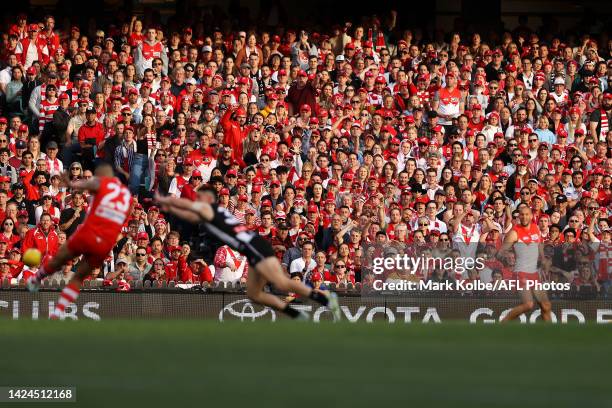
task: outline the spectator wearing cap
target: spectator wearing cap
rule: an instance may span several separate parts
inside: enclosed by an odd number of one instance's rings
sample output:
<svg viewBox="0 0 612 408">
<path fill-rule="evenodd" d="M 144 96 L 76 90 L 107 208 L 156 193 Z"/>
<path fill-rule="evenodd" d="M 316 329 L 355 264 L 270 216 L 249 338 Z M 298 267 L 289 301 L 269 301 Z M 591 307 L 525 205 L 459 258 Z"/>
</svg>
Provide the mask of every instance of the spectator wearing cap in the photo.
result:
<svg viewBox="0 0 612 408">
<path fill-rule="evenodd" d="M 41 198 L 40 205 L 36 206 L 34 211 L 36 223 L 39 223 L 41 215 L 45 213 L 49 213 L 56 224 L 60 217 L 60 210 L 55 206 L 53 201 L 53 197 L 48 193 L 41 194 Z"/>
<path fill-rule="evenodd" d="M 11 265 L 9 264 L 9 260 L 5 258 L 6 242 L 0 239 L 0 256 L 2 257 L 0 260 L 0 281 L 8 280 L 10 281 L 13 277 L 11 270 Z"/>
<path fill-rule="evenodd" d="M 45 98 L 41 102 L 38 111 L 38 134 L 42 134 L 44 129 L 48 124 L 52 123 L 54 113 L 58 109 L 59 105 L 58 92 L 56 85 L 52 84 L 48 84 L 45 91 Z M 47 133 L 51 133 L 53 131 L 48 129 Z"/>
<path fill-rule="evenodd" d="M 25 192 L 25 187 L 21 181 L 12 185 L 12 192 L 13 194 L 8 203 L 7 210 L 12 203 L 15 207 L 14 219 L 16 220 L 17 216 L 17 210 L 25 210 L 29 207 L 29 203 L 26 201 Z M 26 215 L 28 215 L 27 212 L 26 210 Z"/>
<path fill-rule="evenodd" d="M 50 141 L 46 146 L 46 154 L 45 161 L 47 165 L 47 170 L 50 176 L 63 174 L 64 168 L 63 163 L 58 157 L 59 145 L 54 141 Z"/>
<path fill-rule="evenodd" d="M 243 142 L 248 136 L 250 128 L 246 126 L 247 112 L 241 107 L 237 106 L 226 110 L 220 122 L 225 134 L 223 144 L 231 148 L 231 156 L 232 160 L 243 161 L 243 157 L 242 153 L 243 149 Z"/>
<path fill-rule="evenodd" d="M 46 148 L 47 144 L 52 141 L 58 145 L 63 147 L 66 143 L 66 133 L 70 119 L 70 114 L 69 110 L 70 104 L 70 97 L 68 93 L 64 92 L 59 97 L 59 104 L 53 113 L 50 121 L 45 126 L 41 135 L 41 140 L 44 148 Z"/>
<path fill-rule="evenodd" d="M 130 262 L 125 256 L 119 256 L 115 262 L 114 269 L 106 273 L 105 278 L 107 280 L 125 280 L 128 272 L 128 267 Z"/>
<path fill-rule="evenodd" d="M 452 124 L 452 120 L 458 117 L 464 110 L 464 103 L 460 91 L 457 86 L 457 79 L 453 73 L 446 74 L 446 85 L 437 92 L 432 103 L 432 110 L 435 110 L 438 114 L 438 124 L 448 127 Z M 450 132 L 450 128 L 446 130 Z"/>
<path fill-rule="evenodd" d="M 239 194 L 236 199 L 236 203 L 231 210 L 232 214 L 239 220 L 241 224 L 246 224 L 246 216 L 248 209 L 249 211 L 248 204 L 248 198 L 247 194 Z"/>
<path fill-rule="evenodd" d="M 262 197 L 262 202 L 268 201 L 271 203 L 271 207 L 276 208 L 276 206 L 284 202 L 284 197 L 282 196 L 281 185 L 279 180 L 274 180 L 270 182 L 269 189 L 269 193 Z"/>
<path fill-rule="evenodd" d="M 91 163 L 95 156 L 95 150 L 100 142 L 101 143 L 104 139 L 105 135 L 104 127 L 97 120 L 97 114 L 96 110 L 92 108 L 88 108 L 86 112 L 86 121 L 79 129 L 77 138 L 81 149 L 81 153 L 84 163 Z"/>
<path fill-rule="evenodd" d="M 183 188 L 190 180 L 192 174 L 195 170 L 195 162 L 189 157 L 184 160 L 182 166 L 182 172 L 179 174 L 177 174 L 173 177 L 169 187 L 168 193 L 174 196 L 179 197 Z"/>
<path fill-rule="evenodd" d="M 41 79 L 38 75 L 38 72 L 35 66 L 32 66 L 25 71 L 25 79 L 23 83 L 23 87 L 21 89 L 21 109 L 26 115 L 31 113 L 27 110 L 32 107 L 30 105 L 30 100 L 35 89 L 38 94 L 38 99 L 35 98 L 35 103 L 40 101 L 40 87 L 43 83 Z M 38 108 L 35 106 L 36 110 Z"/>
<path fill-rule="evenodd" d="M 197 197 L 197 192 L 198 188 L 202 183 L 203 178 L 202 173 L 198 170 L 193 170 L 189 179 L 188 183 L 184 185 L 180 193 L 180 198 L 185 198 L 191 201 L 196 201 Z"/>
<path fill-rule="evenodd" d="M 52 71 L 46 73 L 46 78 L 44 82 L 34 88 L 31 93 L 27 102 L 29 110 L 34 120 L 33 125 L 38 125 L 38 120 L 41 115 L 41 111 L 40 110 L 43 102 L 46 98 L 47 88 L 51 89 L 55 89 L 57 97 L 57 76 L 56 72 Z M 36 132 L 36 127 L 32 127 L 32 132 Z"/>
<path fill-rule="evenodd" d="M 499 79 L 498 78 L 499 73 L 502 69 L 503 56 L 499 48 L 493 51 L 489 51 L 491 59 L 489 63 L 485 66 L 486 80 L 488 82 Z"/>
<path fill-rule="evenodd" d="M 309 107 L 310 111 L 314 111 L 316 104 L 316 98 L 317 92 L 316 88 L 318 85 L 318 77 L 317 75 L 313 81 L 309 81 L 308 75 L 304 70 L 300 70 L 295 81 L 291 85 L 288 91 L 286 99 L 289 109 L 289 115 L 292 116 L 298 113 L 302 108 L 305 105 Z"/>
<path fill-rule="evenodd" d="M 30 24 L 28 27 L 28 37 L 21 39 L 17 45 L 15 53 L 20 64 L 22 66 L 26 69 L 30 67 L 35 61 L 39 61 L 45 64 L 49 63 L 50 54 L 46 39 L 39 35 L 39 28 L 37 24 Z"/>
<path fill-rule="evenodd" d="M 273 113 L 274 114 L 276 113 L 276 109 L 279 101 L 279 97 L 275 92 L 271 92 L 268 94 L 266 94 L 266 97 L 265 106 L 259 111 L 261 115 L 265 118 L 267 118 L 269 114 Z"/>
<path fill-rule="evenodd" d="M 559 107 L 564 107 L 568 105 L 569 101 L 569 93 L 567 89 L 565 89 L 565 79 L 561 76 L 557 76 L 553 82 L 553 91 L 550 95 L 555 101 Z"/>
</svg>

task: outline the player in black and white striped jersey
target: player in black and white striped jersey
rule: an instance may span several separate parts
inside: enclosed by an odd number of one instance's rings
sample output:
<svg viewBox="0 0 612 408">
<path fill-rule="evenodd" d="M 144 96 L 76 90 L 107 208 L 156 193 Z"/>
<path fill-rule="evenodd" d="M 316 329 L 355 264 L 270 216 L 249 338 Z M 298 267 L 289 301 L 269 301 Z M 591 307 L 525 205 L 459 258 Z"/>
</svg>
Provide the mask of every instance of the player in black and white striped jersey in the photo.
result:
<svg viewBox="0 0 612 408">
<path fill-rule="evenodd" d="M 308 298 L 328 307 L 334 316 L 336 322 L 340 317 L 340 310 L 336 294 L 332 292 L 328 294 L 310 288 L 302 283 L 291 279 L 285 275 L 270 243 L 255 232 L 251 231 L 226 209 L 217 205 L 213 194 L 206 194 L 210 202 L 200 201 L 194 201 L 173 197 L 156 195 L 156 199 L 163 211 L 169 212 L 180 218 L 194 223 L 203 222 L 205 228 L 213 237 L 245 255 L 252 269 L 248 272 L 247 285 L 247 296 L 254 302 L 271 307 L 297 319 L 308 319 L 307 315 L 303 312 L 293 308 L 278 297 L 264 291 L 265 285 L 269 283 L 281 291 L 299 294 L 302 298 Z"/>
</svg>

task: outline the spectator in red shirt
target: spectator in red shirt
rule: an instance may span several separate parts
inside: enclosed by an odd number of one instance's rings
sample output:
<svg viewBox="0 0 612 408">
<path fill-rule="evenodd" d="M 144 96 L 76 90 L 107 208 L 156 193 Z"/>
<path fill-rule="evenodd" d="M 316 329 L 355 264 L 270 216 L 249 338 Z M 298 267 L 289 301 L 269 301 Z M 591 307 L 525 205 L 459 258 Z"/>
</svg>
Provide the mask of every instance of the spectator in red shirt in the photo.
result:
<svg viewBox="0 0 612 408">
<path fill-rule="evenodd" d="M 196 201 L 197 197 L 197 189 L 202 183 L 202 173 L 198 170 L 193 170 L 193 171 L 189 180 L 189 183 L 184 186 L 180 193 L 180 197 L 188 199 L 192 201 Z"/>
<path fill-rule="evenodd" d="M 45 213 L 46 214 L 41 215 L 40 222 L 37 227 L 28 231 L 23 240 L 22 253 L 31 248 L 37 248 L 43 255 L 55 255 L 59 247 L 58 236 L 54 228 L 50 215 Z"/>
<path fill-rule="evenodd" d="M 301 69 L 295 82 L 293 82 L 287 94 L 287 102 L 289 102 L 289 115 L 292 116 L 298 113 L 301 108 L 306 104 L 309 108 L 314 113 L 316 105 L 317 83 L 318 79 L 309 82 L 308 74 Z"/>
<path fill-rule="evenodd" d="M 229 145 L 232 149 L 232 159 L 242 162 L 243 142 L 248 136 L 249 129 L 245 128 L 246 118 L 246 111 L 241 107 L 234 107 L 227 110 L 222 118 L 220 123 L 223 128 L 225 136 L 223 141 L 224 145 Z"/>
<path fill-rule="evenodd" d="M 197 282 L 201 284 L 205 283 L 209 283 L 209 284 L 213 282 L 213 276 L 207 263 L 203 259 L 199 258 L 200 259 L 195 259 L 190 262 L 189 266 L 192 272 L 193 276 L 193 283 Z"/>
<path fill-rule="evenodd" d="M 86 122 L 79 128 L 78 135 L 78 141 L 80 145 L 84 164 L 93 161 L 96 147 L 104 140 L 105 134 L 103 125 L 97 121 L 97 113 L 95 109 L 89 108 L 86 112 Z"/>
</svg>

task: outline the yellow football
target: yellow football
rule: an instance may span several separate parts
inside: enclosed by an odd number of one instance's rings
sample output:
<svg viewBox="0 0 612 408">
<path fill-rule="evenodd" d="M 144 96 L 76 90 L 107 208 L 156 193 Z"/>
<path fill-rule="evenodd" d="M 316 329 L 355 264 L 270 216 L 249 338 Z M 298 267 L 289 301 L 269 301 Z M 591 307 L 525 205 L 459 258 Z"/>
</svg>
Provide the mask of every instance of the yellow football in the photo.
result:
<svg viewBox="0 0 612 408">
<path fill-rule="evenodd" d="M 34 248 L 30 248 L 24 252 L 22 259 L 23 263 L 30 267 L 35 267 L 40 265 L 41 261 L 42 255 L 40 251 Z"/>
</svg>

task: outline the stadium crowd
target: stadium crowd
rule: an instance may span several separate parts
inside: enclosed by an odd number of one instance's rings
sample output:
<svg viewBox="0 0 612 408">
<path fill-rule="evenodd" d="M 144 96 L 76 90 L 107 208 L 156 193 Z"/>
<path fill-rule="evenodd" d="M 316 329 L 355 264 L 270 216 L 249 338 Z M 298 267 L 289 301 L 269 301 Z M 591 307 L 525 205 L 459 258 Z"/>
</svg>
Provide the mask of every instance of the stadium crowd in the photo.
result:
<svg viewBox="0 0 612 408">
<path fill-rule="evenodd" d="M 612 40 L 602 35 L 541 36 L 524 26 L 494 34 L 447 32 L 425 33 L 402 26 L 401 16 L 392 11 L 386 18 L 368 17 L 358 22 L 343 22 L 322 32 L 310 32 L 308 27 L 282 27 L 254 32 L 200 25 L 172 33 L 160 25 L 145 26 L 137 17 L 115 27 L 96 27 L 88 32 L 78 26 L 57 28 L 53 15 L 37 21 L 25 14 L 14 16 L 12 25 L 4 27 L 0 57 L 0 278 L 25 278 L 33 272 L 21 262 L 21 253 L 32 246 L 51 256 L 86 218 L 88 195 L 63 189 L 61 173 L 73 178 L 90 178 L 97 162 L 110 162 L 138 200 L 123 236 L 93 279 L 245 282 L 249 266 L 240 254 L 209 239 L 199 226 L 187 225 L 162 214 L 152 201 L 154 191 L 194 200 L 211 188 L 220 202 L 246 226 L 269 239 L 288 274 L 318 287 L 331 283 L 368 282 L 372 257 L 406 253 L 465 256 L 456 244 L 465 244 L 487 260 L 486 270 L 471 269 L 460 275 L 440 269 L 404 276 L 404 271 L 390 271 L 387 279 L 511 279 L 513 266 L 501 264 L 494 256 L 522 204 L 530 206 L 547 246 L 545 278 L 606 291 L 612 281 L 611 203 L 612 197 Z M 55 277 L 70 277 L 71 264 Z"/>
</svg>

